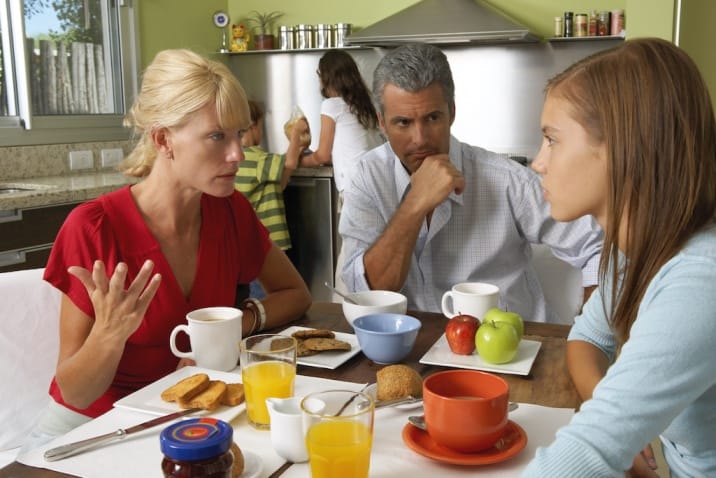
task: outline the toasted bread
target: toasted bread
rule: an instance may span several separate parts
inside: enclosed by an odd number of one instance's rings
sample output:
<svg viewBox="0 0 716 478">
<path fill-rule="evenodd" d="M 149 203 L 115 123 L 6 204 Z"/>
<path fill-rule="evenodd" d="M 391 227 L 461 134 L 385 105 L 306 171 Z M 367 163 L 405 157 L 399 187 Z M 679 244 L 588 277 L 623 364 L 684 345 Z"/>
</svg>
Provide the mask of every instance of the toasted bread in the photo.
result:
<svg viewBox="0 0 716 478">
<path fill-rule="evenodd" d="M 165 390 L 161 393 L 161 397 L 163 400 L 171 402 L 181 400 L 185 401 L 209 388 L 209 378 L 207 374 L 203 373 L 198 373 L 183 379 Z"/>
<path fill-rule="evenodd" d="M 181 408 L 199 408 L 211 411 L 216 409 L 221 404 L 228 387 L 223 381 L 215 380 L 217 381 L 211 380 L 208 388 L 187 400 L 177 400 Z"/>
<path fill-rule="evenodd" d="M 405 365 L 399 364 L 387 366 L 379 370 L 376 375 L 377 389 L 376 398 L 379 400 L 389 400 L 401 398 L 409 396 L 418 397 L 422 396 L 422 377 L 413 369 Z"/>
<path fill-rule="evenodd" d="M 239 383 L 227 383 L 227 390 L 223 398 L 221 403 L 222 405 L 233 406 L 240 404 L 244 401 L 244 388 L 243 384 Z"/>
</svg>

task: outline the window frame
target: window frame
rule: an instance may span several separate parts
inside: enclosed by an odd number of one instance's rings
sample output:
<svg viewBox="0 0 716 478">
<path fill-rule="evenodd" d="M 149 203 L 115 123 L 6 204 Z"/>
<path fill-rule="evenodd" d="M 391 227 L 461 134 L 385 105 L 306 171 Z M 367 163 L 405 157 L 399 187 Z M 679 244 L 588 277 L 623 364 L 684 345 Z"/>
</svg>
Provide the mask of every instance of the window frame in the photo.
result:
<svg viewBox="0 0 716 478">
<path fill-rule="evenodd" d="M 7 73 L 6 83 L 9 94 L 8 116 L 0 116 L 0 146 L 15 146 L 85 142 L 128 140 L 131 132 L 122 125 L 123 118 L 138 90 L 140 71 L 139 12 L 134 0 L 99 0 L 109 20 L 104 30 L 105 39 L 112 45 L 110 55 L 114 74 L 110 82 L 121 81 L 121 88 L 113 88 L 115 104 L 120 105 L 122 112 L 117 114 L 85 115 L 32 115 L 31 96 L 26 58 L 28 58 L 25 37 L 23 0 L 0 0 L 0 33 L 3 50 L 3 67 Z"/>
</svg>

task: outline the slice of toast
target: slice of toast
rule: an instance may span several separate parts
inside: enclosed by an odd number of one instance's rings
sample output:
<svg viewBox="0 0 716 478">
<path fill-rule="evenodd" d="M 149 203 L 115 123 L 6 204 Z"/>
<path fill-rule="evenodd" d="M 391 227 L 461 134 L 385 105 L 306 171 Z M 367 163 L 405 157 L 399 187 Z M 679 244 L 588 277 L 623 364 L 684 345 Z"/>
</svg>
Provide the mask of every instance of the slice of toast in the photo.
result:
<svg viewBox="0 0 716 478">
<path fill-rule="evenodd" d="M 227 390 L 222 400 L 222 405 L 233 406 L 238 405 L 244 401 L 244 388 L 243 384 L 239 383 L 227 383 Z"/>
<path fill-rule="evenodd" d="M 183 379 L 165 390 L 161 393 L 161 397 L 163 400 L 171 402 L 181 400 L 185 401 L 207 389 L 210 381 L 208 375 L 204 373 L 198 373 Z"/>
<path fill-rule="evenodd" d="M 187 400 L 177 400 L 180 407 L 185 409 L 192 408 L 199 408 L 211 411 L 216 409 L 222 402 L 227 390 L 227 385 L 223 381 L 215 380 L 209 382 L 209 387 L 197 395 L 194 396 Z"/>
</svg>

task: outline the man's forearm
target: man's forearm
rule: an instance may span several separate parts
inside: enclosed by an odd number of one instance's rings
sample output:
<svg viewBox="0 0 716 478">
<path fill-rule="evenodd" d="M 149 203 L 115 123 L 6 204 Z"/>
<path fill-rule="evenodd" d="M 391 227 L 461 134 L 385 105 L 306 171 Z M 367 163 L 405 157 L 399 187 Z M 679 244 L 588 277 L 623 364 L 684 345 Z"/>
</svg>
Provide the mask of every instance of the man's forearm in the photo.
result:
<svg viewBox="0 0 716 478">
<path fill-rule="evenodd" d="M 397 291 L 401 289 L 407 277 L 413 253 L 419 232 L 425 218 L 423 214 L 410 208 L 407 204 L 403 203 L 386 227 L 382 234 L 364 255 L 364 264 L 366 279 L 371 289 Z"/>
</svg>

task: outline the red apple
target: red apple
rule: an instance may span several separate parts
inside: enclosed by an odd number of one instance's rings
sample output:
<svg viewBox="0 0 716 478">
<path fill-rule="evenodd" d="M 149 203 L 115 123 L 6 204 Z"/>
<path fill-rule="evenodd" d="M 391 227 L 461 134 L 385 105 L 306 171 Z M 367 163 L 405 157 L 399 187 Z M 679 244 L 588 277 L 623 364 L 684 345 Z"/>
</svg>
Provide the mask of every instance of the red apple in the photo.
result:
<svg viewBox="0 0 716 478">
<path fill-rule="evenodd" d="M 469 355 L 473 353 L 475 349 L 475 338 L 480 322 L 476 317 L 465 314 L 452 317 L 447 323 L 445 331 L 448 344 L 452 352 L 461 355 Z"/>
</svg>

